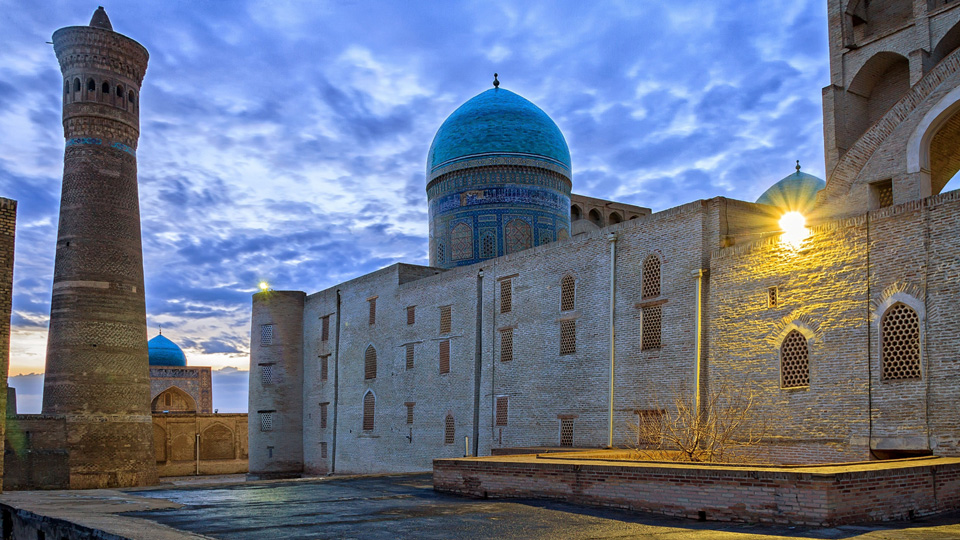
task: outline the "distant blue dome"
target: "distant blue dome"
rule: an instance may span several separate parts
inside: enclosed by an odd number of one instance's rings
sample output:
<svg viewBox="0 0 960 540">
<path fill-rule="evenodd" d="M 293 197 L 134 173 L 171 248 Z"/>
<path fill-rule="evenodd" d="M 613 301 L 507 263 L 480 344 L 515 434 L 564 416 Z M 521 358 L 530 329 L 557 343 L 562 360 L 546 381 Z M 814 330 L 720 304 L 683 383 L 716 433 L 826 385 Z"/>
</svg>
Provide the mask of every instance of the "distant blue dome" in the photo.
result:
<svg viewBox="0 0 960 540">
<path fill-rule="evenodd" d="M 454 111 L 439 128 L 428 153 L 427 166 L 428 182 L 437 168 L 463 158 L 490 155 L 520 155 L 544 158 L 562 166 L 569 173 L 571 165 L 569 150 L 561 131 L 546 113 L 525 98 L 502 88 L 493 88 L 479 94 L 466 102 Z"/>
<path fill-rule="evenodd" d="M 768 189 L 757 199 L 755 203 L 770 205 L 786 211 L 798 211 L 802 213 L 813 209 L 817 193 L 826 186 L 826 182 L 818 177 L 798 171 L 782 179 Z"/>
<path fill-rule="evenodd" d="M 167 338 L 161 335 L 158 335 L 148 341 L 149 366 L 186 366 L 186 358 L 181 348 Z"/>
</svg>

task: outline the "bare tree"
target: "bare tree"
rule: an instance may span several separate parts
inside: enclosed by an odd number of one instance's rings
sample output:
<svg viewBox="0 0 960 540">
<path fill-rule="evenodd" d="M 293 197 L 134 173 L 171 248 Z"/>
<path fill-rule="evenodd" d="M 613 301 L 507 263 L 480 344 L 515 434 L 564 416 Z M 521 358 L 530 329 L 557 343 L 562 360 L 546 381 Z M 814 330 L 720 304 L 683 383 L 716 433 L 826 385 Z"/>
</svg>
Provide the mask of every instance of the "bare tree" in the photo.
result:
<svg viewBox="0 0 960 540">
<path fill-rule="evenodd" d="M 665 402 L 657 398 L 657 392 L 652 393 L 653 401 L 661 405 L 659 409 L 637 410 L 638 418 L 637 424 L 631 426 L 637 435 L 637 458 L 660 460 L 666 459 L 689 462 L 756 462 L 763 461 L 758 454 L 759 445 L 767 435 L 770 423 L 763 412 L 759 390 L 743 385 L 734 385 L 721 380 L 702 396 L 699 411 L 694 397 L 688 389 L 680 387 Z"/>
</svg>

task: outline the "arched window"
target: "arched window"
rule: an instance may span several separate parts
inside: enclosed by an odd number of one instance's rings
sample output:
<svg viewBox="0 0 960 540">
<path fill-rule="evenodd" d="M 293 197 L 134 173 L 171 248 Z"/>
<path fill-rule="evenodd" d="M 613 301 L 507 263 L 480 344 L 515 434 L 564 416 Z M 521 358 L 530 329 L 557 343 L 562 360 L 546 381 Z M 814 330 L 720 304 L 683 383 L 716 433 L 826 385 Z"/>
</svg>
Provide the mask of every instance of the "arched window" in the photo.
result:
<svg viewBox="0 0 960 540">
<path fill-rule="evenodd" d="M 885 115 L 910 88 L 909 62 L 907 58 L 896 53 L 885 51 L 876 54 L 863 65 L 851 82 L 844 96 L 845 105 L 850 112 L 850 121 L 846 123 L 840 142 L 842 147 L 847 148 L 851 147 L 867 129 Z"/>
<path fill-rule="evenodd" d="M 561 290 L 561 294 L 560 307 L 561 311 L 569 311 L 575 309 L 575 279 L 569 274 L 563 277 L 560 282 Z"/>
<path fill-rule="evenodd" d="M 508 222 L 505 229 L 506 253 L 514 253 L 532 247 L 532 229 L 529 223 L 521 219 L 517 218 Z"/>
<path fill-rule="evenodd" d="M 128 93 L 128 101 L 131 105 L 135 103 L 135 95 L 133 91 L 134 90 L 129 90 Z"/>
<path fill-rule="evenodd" d="M 465 223 L 460 223 L 453 228 L 451 232 L 451 256 L 452 260 L 468 260 L 473 258 L 473 234 L 472 227 Z"/>
<path fill-rule="evenodd" d="M 921 378 L 920 320 L 916 311 L 902 302 L 896 302 L 882 315 L 880 327 L 882 376 L 882 380 L 913 379 Z"/>
<path fill-rule="evenodd" d="M 364 365 L 364 379 L 372 379 L 377 377 L 377 355 L 376 351 L 372 345 L 369 345 L 365 352 Z"/>
<path fill-rule="evenodd" d="M 110 87 L 109 82 L 105 81 L 102 84 L 101 88 L 101 92 L 104 96 L 108 96 L 110 92 Z"/>
<path fill-rule="evenodd" d="M 481 238 L 480 255 L 481 258 L 491 258 L 496 256 L 496 241 L 495 234 L 491 231 L 484 232 Z"/>
<path fill-rule="evenodd" d="M 87 90 L 91 92 L 95 92 L 96 90 L 96 84 L 93 78 L 89 78 L 87 84 Z"/>
<path fill-rule="evenodd" d="M 616 212 L 614 212 L 610 214 L 609 219 L 609 224 L 617 224 L 622 222 L 623 220 L 620 214 Z"/>
<path fill-rule="evenodd" d="M 117 97 L 122 99 L 124 96 L 124 90 L 122 85 L 118 85 L 116 88 L 116 95 Z"/>
<path fill-rule="evenodd" d="M 589 221 L 599 227 L 604 227 L 603 217 L 597 209 L 593 209 L 589 211 L 588 217 Z"/>
<path fill-rule="evenodd" d="M 448 413 L 445 418 L 444 441 L 445 444 L 453 444 L 455 441 L 455 421 L 454 417 L 452 413 Z"/>
<path fill-rule="evenodd" d="M 65 98 L 70 91 L 70 81 L 68 80 L 65 81 L 64 92 Z"/>
<path fill-rule="evenodd" d="M 791 330 L 782 342 L 780 349 L 781 383 L 781 388 L 809 387 L 809 355 L 807 341 L 804 335 L 796 330 Z"/>
<path fill-rule="evenodd" d="M 74 91 L 78 93 L 81 89 L 81 83 L 79 78 L 75 78 L 74 83 Z"/>
<path fill-rule="evenodd" d="M 582 219 L 582 211 L 579 206 L 575 205 L 571 205 L 571 221 L 576 221 Z"/>
<path fill-rule="evenodd" d="M 368 390 L 363 397 L 363 412 L 362 431 L 372 431 L 374 428 L 375 404 L 376 398 L 372 391 Z"/>
<path fill-rule="evenodd" d="M 644 261 L 642 268 L 642 299 L 659 297 L 661 293 L 661 261 L 657 255 L 651 253 Z"/>
</svg>

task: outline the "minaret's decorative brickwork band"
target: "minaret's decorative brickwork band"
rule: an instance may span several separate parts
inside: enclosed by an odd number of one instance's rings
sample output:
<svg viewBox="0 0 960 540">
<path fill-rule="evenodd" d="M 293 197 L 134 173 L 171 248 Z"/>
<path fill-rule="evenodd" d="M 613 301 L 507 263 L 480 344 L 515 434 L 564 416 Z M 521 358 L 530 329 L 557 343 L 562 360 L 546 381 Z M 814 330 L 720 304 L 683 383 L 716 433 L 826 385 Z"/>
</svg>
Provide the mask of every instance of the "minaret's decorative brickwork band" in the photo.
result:
<svg viewBox="0 0 960 540">
<path fill-rule="evenodd" d="M 97 10 L 89 26 L 60 28 L 52 38 L 63 76 L 63 121 L 66 148 L 43 397 L 43 414 L 65 416 L 68 430 L 70 488 L 87 488 L 145 485 L 156 481 L 152 433 L 136 154 L 139 132 L 140 86 L 147 66 L 148 52 L 139 43 L 114 31 L 102 7 Z"/>
</svg>

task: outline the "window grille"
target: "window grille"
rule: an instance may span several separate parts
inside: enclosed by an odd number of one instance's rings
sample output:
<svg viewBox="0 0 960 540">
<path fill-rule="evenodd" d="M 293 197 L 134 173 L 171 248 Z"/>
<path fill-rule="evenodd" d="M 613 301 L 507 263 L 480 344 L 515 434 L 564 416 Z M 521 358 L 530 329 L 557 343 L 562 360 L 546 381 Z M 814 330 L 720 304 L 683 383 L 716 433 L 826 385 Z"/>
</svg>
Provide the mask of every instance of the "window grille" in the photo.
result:
<svg viewBox="0 0 960 540">
<path fill-rule="evenodd" d="M 876 208 L 885 208 L 893 205 L 893 194 L 892 179 L 871 184 L 872 189 L 876 203 Z"/>
<path fill-rule="evenodd" d="M 261 384 L 268 385 L 273 383 L 273 365 L 260 365 Z"/>
<path fill-rule="evenodd" d="M 496 403 L 495 426 L 506 426 L 508 423 L 508 396 L 498 396 L 496 399 Z"/>
<path fill-rule="evenodd" d="M 575 281 L 573 277 L 568 274 L 561 279 L 561 294 L 560 311 L 569 311 L 575 309 Z"/>
<path fill-rule="evenodd" d="M 444 306 L 440 308 L 440 334 L 450 333 L 452 330 L 452 310 L 451 306 Z"/>
<path fill-rule="evenodd" d="M 883 380 L 889 380 L 921 378 L 920 351 L 920 332 L 919 317 L 916 311 L 905 304 L 898 302 L 889 308 L 884 314 L 881 321 L 881 338 L 882 376 Z"/>
<path fill-rule="evenodd" d="M 779 306 L 779 302 L 778 287 L 769 287 L 767 293 L 767 305 L 771 308 L 775 308 Z"/>
<path fill-rule="evenodd" d="M 650 306 L 642 308 L 641 313 L 641 350 L 656 349 L 661 348 L 662 306 L 659 305 L 655 306 Z"/>
<path fill-rule="evenodd" d="M 328 412 L 328 408 L 329 402 L 325 402 L 320 404 L 320 428 L 323 429 L 327 428 Z"/>
<path fill-rule="evenodd" d="M 560 432 L 559 443 L 561 447 L 572 447 L 574 439 L 574 420 L 565 418 L 560 420 Z"/>
<path fill-rule="evenodd" d="M 448 414 L 445 419 L 444 444 L 453 444 L 455 441 L 455 420 L 452 414 Z"/>
<path fill-rule="evenodd" d="M 372 379 L 377 377 L 377 356 L 376 351 L 371 344 L 365 351 L 364 368 L 364 379 Z"/>
<path fill-rule="evenodd" d="M 464 223 L 460 223 L 454 227 L 451 233 L 451 260 L 467 260 L 473 258 L 473 231 L 471 226 Z"/>
<path fill-rule="evenodd" d="M 665 411 L 661 410 L 637 410 L 638 420 L 638 445 L 643 446 L 654 446 L 659 445 L 662 441 L 663 420 Z"/>
<path fill-rule="evenodd" d="M 329 355 L 324 355 L 320 357 L 320 376 L 322 382 L 328 380 L 328 373 Z"/>
<path fill-rule="evenodd" d="M 415 402 L 405 402 L 406 412 L 406 423 L 409 425 L 413 424 L 414 418 L 414 410 Z"/>
<path fill-rule="evenodd" d="M 273 430 L 273 412 L 263 412 L 259 413 L 260 421 L 260 431 L 264 432 Z"/>
<path fill-rule="evenodd" d="M 261 346 L 268 346 L 273 344 L 273 324 L 266 324 L 261 326 L 261 337 L 260 342 Z"/>
<path fill-rule="evenodd" d="M 414 362 L 415 358 L 414 353 L 414 344 L 410 343 L 405 345 L 405 355 L 406 369 L 410 370 L 414 368 Z"/>
<path fill-rule="evenodd" d="M 512 309 L 512 279 L 505 279 L 500 282 L 500 313 L 509 313 Z"/>
<path fill-rule="evenodd" d="M 363 431 L 371 431 L 374 429 L 374 425 L 375 403 L 376 399 L 374 395 L 370 390 L 363 396 L 363 420 L 362 427 Z"/>
<path fill-rule="evenodd" d="M 513 328 L 508 328 L 500 331 L 500 358 L 502 362 L 508 362 L 513 360 Z"/>
<path fill-rule="evenodd" d="M 792 330 L 787 335 L 780 347 L 781 371 L 781 387 L 786 388 L 804 387 L 809 386 L 809 357 L 807 340 L 798 330 Z"/>
<path fill-rule="evenodd" d="M 329 315 L 321 317 L 321 341 L 325 342 L 329 340 L 329 328 L 330 316 Z"/>
<path fill-rule="evenodd" d="M 506 245 L 506 251 L 508 254 L 520 251 L 532 247 L 532 229 L 530 224 L 521 219 L 513 219 L 507 223 L 504 229 Z"/>
<path fill-rule="evenodd" d="M 437 246 L 437 260 L 438 264 L 442 263 L 444 262 L 444 258 L 445 252 L 443 243 L 438 243 Z"/>
<path fill-rule="evenodd" d="M 406 309 L 407 325 L 411 325 L 415 324 L 415 306 L 408 306 Z"/>
<path fill-rule="evenodd" d="M 494 235 L 491 233 L 485 233 L 481 239 L 480 256 L 482 258 L 493 258 L 496 254 L 496 243 Z"/>
<path fill-rule="evenodd" d="M 444 374 L 449 373 L 450 369 L 450 340 L 444 340 L 439 343 L 439 373 Z"/>
<path fill-rule="evenodd" d="M 369 325 L 374 325 L 376 322 L 376 298 L 372 298 L 368 300 L 369 304 Z"/>
<path fill-rule="evenodd" d="M 642 298 L 652 298 L 661 295 L 661 262 L 658 256 L 651 254 L 645 260 L 642 267 Z"/>
<path fill-rule="evenodd" d="M 576 351 L 576 320 L 570 320 L 568 321 L 561 321 L 560 336 L 560 355 L 565 355 L 574 354 Z"/>
<path fill-rule="evenodd" d="M 325 459 L 328 458 L 328 443 L 326 442 L 321 442 L 320 445 L 320 455 L 321 459 Z"/>
</svg>

